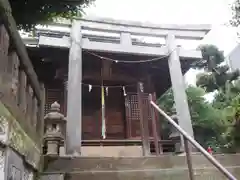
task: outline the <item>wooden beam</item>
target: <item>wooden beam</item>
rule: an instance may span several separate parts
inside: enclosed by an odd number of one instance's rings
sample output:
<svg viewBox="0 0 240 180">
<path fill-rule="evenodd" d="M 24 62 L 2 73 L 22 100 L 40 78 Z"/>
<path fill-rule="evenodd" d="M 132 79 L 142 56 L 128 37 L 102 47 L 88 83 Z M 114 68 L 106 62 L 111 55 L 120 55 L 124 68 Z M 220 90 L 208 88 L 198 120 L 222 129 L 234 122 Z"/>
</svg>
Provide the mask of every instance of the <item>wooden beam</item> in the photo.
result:
<svg viewBox="0 0 240 180">
<path fill-rule="evenodd" d="M 99 81 L 103 80 L 107 80 L 112 81 L 110 80 L 121 82 L 135 83 L 137 80 L 137 78 L 132 77 L 127 74 L 113 74 L 112 73 L 111 78 L 107 77 L 101 77 L 101 74 L 97 73 L 85 73 L 84 72 L 82 80 L 83 79 L 84 80 L 95 80 Z"/>
<path fill-rule="evenodd" d="M 86 50 L 94 51 L 107 52 L 115 53 L 132 54 L 140 55 L 153 56 L 164 56 L 168 55 L 168 49 L 166 46 L 158 47 L 152 47 L 145 45 L 147 46 L 141 46 L 129 44 L 126 47 L 126 43 L 120 44 L 115 43 L 101 42 L 91 41 L 87 38 L 83 38 L 82 43 L 82 48 Z M 44 46 L 54 47 L 65 48 L 70 48 L 70 38 L 67 37 L 63 38 L 40 36 L 40 39 L 38 44 L 35 45 Z M 202 55 L 200 50 L 187 50 L 181 47 L 177 47 L 179 48 L 180 56 L 182 59 L 186 58 L 201 59 Z"/>
<path fill-rule="evenodd" d="M 98 42 L 90 41 L 86 38 L 84 38 L 82 43 L 83 49 L 95 51 L 109 52 L 114 53 L 133 54 L 139 55 L 154 56 L 167 56 L 169 53 L 168 48 L 165 46 L 159 47 L 155 47 L 141 46 L 133 45 L 125 46 L 125 44 L 106 43 L 102 42 Z M 181 58 L 186 58 L 201 59 L 202 57 L 202 55 L 200 50 L 186 50 L 180 47 L 178 47 L 179 51 L 179 54 Z"/>
<path fill-rule="evenodd" d="M 144 26 L 141 27 L 137 26 L 133 26 L 130 24 L 123 24 L 125 25 L 104 22 L 96 21 L 86 21 L 85 19 L 81 19 L 82 26 L 84 30 L 86 30 L 104 33 L 128 33 L 132 35 L 146 36 L 151 37 L 166 37 L 168 33 L 172 33 L 174 34 L 180 39 L 200 40 L 204 38 L 204 37 L 208 31 L 204 30 L 195 30 L 185 29 L 181 28 L 179 31 L 176 24 L 176 29 L 172 28 L 162 28 L 154 27 L 156 28 Z"/>
<path fill-rule="evenodd" d="M 154 113 L 156 121 L 156 130 L 158 137 L 158 141 L 161 141 L 161 129 L 162 125 L 161 127 L 160 117 L 159 113 L 155 110 L 154 109 Z M 156 94 L 155 91 L 152 95 L 152 98 L 154 102 L 157 102 Z M 163 154 L 163 148 L 162 144 L 159 144 L 159 148 L 160 154 Z"/>
<path fill-rule="evenodd" d="M 144 110 L 143 99 L 143 87 L 141 82 L 140 81 L 137 85 L 138 101 L 138 105 L 140 116 L 140 125 L 142 141 L 143 152 L 143 156 L 148 156 L 150 153 L 150 148 L 149 133 L 148 122 L 148 118 L 146 116 L 146 111 Z"/>
<path fill-rule="evenodd" d="M 125 146 L 140 145 L 142 144 L 142 140 L 140 139 L 104 139 L 106 140 L 100 139 L 97 139 L 93 140 L 82 140 L 83 146 L 97 146 L 101 145 L 108 146 Z M 180 141 L 174 140 L 159 140 L 158 143 L 162 145 L 173 145 Z M 151 142 L 153 142 L 153 139 L 148 140 Z"/>
<path fill-rule="evenodd" d="M 155 96 L 155 92 L 154 83 L 153 85 L 151 74 L 150 76 L 147 72 L 143 73 L 149 78 L 147 78 L 146 87 L 146 93 L 149 93 L 148 105 L 150 110 L 151 116 L 152 134 L 154 139 L 154 143 L 156 155 L 162 154 L 162 147 L 161 145 L 160 147 L 158 142 L 160 138 L 159 135 L 159 119 L 157 118 L 155 109 L 151 106 L 150 101 L 156 101 Z"/>
<path fill-rule="evenodd" d="M 71 44 L 71 41 L 69 37 L 59 38 L 53 37 L 41 36 L 40 34 L 39 40 L 36 45 L 43 46 L 57 47 L 60 48 L 70 48 Z"/>
<path fill-rule="evenodd" d="M 152 130 L 154 139 L 155 151 L 157 156 L 160 155 L 160 150 L 158 141 L 159 141 L 157 130 L 157 124 L 156 120 L 155 111 L 153 108 L 153 106 L 152 108 L 150 103 L 151 118 L 152 128 Z M 152 101 L 153 100 L 152 95 L 151 93 L 149 96 L 149 101 Z"/>
<path fill-rule="evenodd" d="M 130 26 L 144 28 L 163 29 L 173 29 L 182 30 L 201 31 L 205 31 L 206 33 L 210 31 L 211 29 L 211 25 L 209 24 L 182 24 L 184 25 L 178 24 L 158 24 L 146 22 L 136 21 L 122 20 L 110 18 L 106 18 L 85 16 L 84 18 L 75 18 L 76 20 L 93 22 L 109 24 L 112 24 L 122 26 Z M 65 21 L 57 22 L 53 22 L 46 24 L 48 25 L 58 27 L 70 28 L 72 24 L 71 25 L 71 20 L 63 20 Z"/>
<path fill-rule="evenodd" d="M 183 30 L 200 31 L 204 31 L 208 32 L 211 28 L 211 25 L 207 24 L 195 24 L 197 25 L 189 24 L 184 25 L 172 24 L 155 24 L 147 22 L 136 21 L 118 20 L 112 18 L 108 18 L 94 17 L 87 16 L 83 18 L 78 18 L 78 20 L 83 21 L 101 23 L 110 24 L 122 26 L 128 26 L 144 28 L 162 29 L 175 30 L 175 29 L 179 30 Z M 65 24 L 67 24 L 66 22 Z"/>
<path fill-rule="evenodd" d="M 83 27 L 83 29 L 88 29 L 88 30 L 114 33 L 118 33 L 122 32 L 129 33 L 136 35 L 144 35 L 162 37 L 166 37 L 169 32 L 173 34 L 177 37 L 179 38 L 192 39 L 196 39 L 200 40 L 204 38 L 204 37 L 211 29 L 211 25 L 207 24 L 186 25 L 170 24 L 155 24 L 147 22 L 138 22 L 134 21 L 118 20 L 109 18 L 89 17 L 85 17 L 83 18 L 78 18 L 78 20 L 82 22 L 81 23 Z M 71 21 L 64 21 L 66 22 L 56 23 L 52 23 L 48 25 L 50 25 L 58 27 L 70 27 L 71 25 Z"/>
<path fill-rule="evenodd" d="M 112 62 L 108 61 L 102 61 L 102 78 L 106 79 L 107 80 L 113 79 L 112 78 L 112 69 L 111 64 L 112 66 Z"/>
<path fill-rule="evenodd" d="M 27 51 L 23 42 L 17 30 L 16 22 L 15 21 L 11 13 L 11 9 L 9 4 L 7 0 L 0 0 L 0 14 L 4 24 L 13 42 L 15 49 L 16 47 L 16 52 L 18 55 L 22 66 L 26 73 L 31 85 L 38 100 L 39 102 L 43 101 L 41 99 L 40 86 L 37 76 L 35 72 L 32 64 L 29 58 Z"/>
</svg>

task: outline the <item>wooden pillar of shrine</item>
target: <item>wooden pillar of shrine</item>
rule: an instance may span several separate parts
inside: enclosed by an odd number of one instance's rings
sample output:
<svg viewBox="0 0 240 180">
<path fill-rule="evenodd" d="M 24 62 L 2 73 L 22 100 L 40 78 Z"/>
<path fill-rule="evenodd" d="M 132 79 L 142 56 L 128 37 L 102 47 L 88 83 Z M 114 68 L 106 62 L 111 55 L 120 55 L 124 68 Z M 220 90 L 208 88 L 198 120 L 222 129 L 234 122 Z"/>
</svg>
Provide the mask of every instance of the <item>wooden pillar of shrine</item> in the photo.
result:
<svg viewBox="0 0 240 180">
<path fill-rule="evenodd" d="M 151 131 L 150 136 L 152 136 L 154 140 L 154 144 L 155 150 L 156 155 L 162 154 L 163 152 L 161 144 L 159 144 L 160 136 L 160 124 L 158 116 L 156 110 L 152 108 L 152 107 L 149 102 L 152 101 L 156 102 L 156 95 L 154 86 L 152 82 L 151 77 L 149 74 L 147 79 L 146 86 L 146 93 L 150 94 L 149 95 L 147 103 L 148 107 L 147 107 L 149 112 L 146 113 L 149 113 L 150 122 L 149 123 L 151 127 Z"/>
<path fill-rule="evenodd" d="M 147 156 L 150 155 L 150 149 L 149 132 L 148 119 L 145 107 L 144 108 L 143 100 L 144 86 L 142 82 L 138 82 L 137 88 L 138 104 L 139 111 L 140 115 L 140 126 L 141 136 L 142 144 L 143 156 Z"/>
</svg>

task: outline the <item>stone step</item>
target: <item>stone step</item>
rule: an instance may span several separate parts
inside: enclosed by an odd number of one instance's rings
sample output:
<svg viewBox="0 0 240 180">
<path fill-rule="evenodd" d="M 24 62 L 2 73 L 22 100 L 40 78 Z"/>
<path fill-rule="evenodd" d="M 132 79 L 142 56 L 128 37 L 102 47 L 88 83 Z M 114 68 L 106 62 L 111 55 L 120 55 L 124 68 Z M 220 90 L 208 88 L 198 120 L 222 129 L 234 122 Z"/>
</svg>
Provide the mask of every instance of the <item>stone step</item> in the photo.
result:
<svg viewBox="0 0 240 180">
<path fill-rule="evenodd" d="M 187 168 L 175 168 L 171 169 L 153 169 L 131 170 L 114 170 L 112 171 L 108 170 L 102 171 L 104 170 L 94 171 L 75 171 L 66 174 L 64 179 L 71 180 L 81 180 L 79 179 L 86 180 L 187 180 L 189 179 L 188 170 Z M 195 169 L 194 176 L 195 174 L 195 180 L 226 180 L 227 178 L 222 175 L 217 169 L 207 167 L 209 168 L 199 168 Z M 240 166 L 232 167 L 227 167 L 227 169 L 238 179 L 240 179 Z M 51 179 L 55 179 L 50 177 L 48 174 L 48 179 Z M 47 179 L 47 178 L 43 179 L 41 180 L 43 180 Z"/>
<path fill-rule="evenodd" d="M 83 172 L 90 171 L 115 171 L 134 170 L 155 169 L 172 169 L 187 168 L 186 160 L 186 156 L 164 155 L 157 157 L 120 157 L 116 158 L 112 157 L 69 157 L 49 158 L 45 160 L 45 164 L 49 164 L 45 168 L 45 172 L 52 173 L 60 172 L 85 171 Z M 236 167 L 240 166 L 240 154 L 228 154 L 222 155 L 214 155 L 217 160 L 225 167 Z M 196 155 L 192 155 L 193 165 L 194 168 L 204 168 L 209 167 L 209 168 L 213 167 L 206 158 L 199 154 L 194 154 Z"/>
</svg>

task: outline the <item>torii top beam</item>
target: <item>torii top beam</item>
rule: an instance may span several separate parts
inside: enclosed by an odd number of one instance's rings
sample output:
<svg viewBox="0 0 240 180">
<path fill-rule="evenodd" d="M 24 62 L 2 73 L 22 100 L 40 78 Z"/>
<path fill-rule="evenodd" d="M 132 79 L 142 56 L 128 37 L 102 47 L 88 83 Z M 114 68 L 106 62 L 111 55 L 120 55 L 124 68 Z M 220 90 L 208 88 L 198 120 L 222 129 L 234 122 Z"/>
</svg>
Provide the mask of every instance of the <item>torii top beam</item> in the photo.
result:
<svg viewBox="0 0 240 180">
<path fill-rule="evenodd" d="M 164 56 L 168 54 L 168 48 L 163 44 L 157 43 L 153 44 L 153 43 L 140 42 L 135 40 L 133 36 L 149 37 L 156 38 L 161 37 L 165 39 L 168 34 L 173 34 L 176 38 L 180 39 L 193 40 L 199 40 L 203 39 L 206 34 L 210 31 L 211 27 L 208 25 L 176 25 L 170 24 L 166 25 L 158 25 L 154 24 L 137 22 L 129 21 L 124 21 L 111 19 L 90 17 L 84 17 L 86 18 L 76 20 L 81 28 L 83 38 L 81 44 L 82 48 L 88 50 L 108 52 L 130 54 L 134 54 L 156 56 Z M 70 31 L 71 25 L 71 21 L 63 23 L 57 23 L 51 24 L 58 27 L 66 27 L 70 30 L 64 34 L 64 38 L 54 37 L 50 37 L 46 35 L 46 29 L 43 36 L 40 29 L 40 35 L 38 41 L 38 45 L 47 46 L 64 47 L 69 48 L 71 43 L 72 39 L 66 36 Z M 197 50 L 187 50 L 181 47 L 179 49 L 180 57 L 185 58 L 189 58 L 198 59 L 202 57 L 201 52 Z M 59 31 L 54 33 L 62 34 L 64 33 Z M 51 32 L 48 31 L 49 34 L 54 32 L 51 29 Z"/>
<path fill-rule="evenodd" d="M 108 18 L 106 18 L 84 17 L 86 18 L 78 19 L 81 21 L 82 29 L 101 31 L 119 33 L 128 33 L 136 35 L 143 35 L 157 37 L 166 37 L 169 33 L 173 34 L 177 37 L 175 38 L 186 39 L 199 40 L 203 39 L 206 34 L 210 31 L 211 27 L 210 25 L 186 25 L 168 24 L 164 24 L 160 25 L 156 24 L 131 21 L 116 20 Z"/>
</svg>

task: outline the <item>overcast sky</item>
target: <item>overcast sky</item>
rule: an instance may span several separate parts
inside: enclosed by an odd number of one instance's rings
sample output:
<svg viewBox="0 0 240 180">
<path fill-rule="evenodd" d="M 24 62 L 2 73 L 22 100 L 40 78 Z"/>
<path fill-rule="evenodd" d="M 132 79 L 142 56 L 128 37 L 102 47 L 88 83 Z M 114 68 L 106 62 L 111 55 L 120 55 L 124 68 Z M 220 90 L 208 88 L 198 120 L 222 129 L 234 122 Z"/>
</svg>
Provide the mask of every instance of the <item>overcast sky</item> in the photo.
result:
<svg viewBox="0 0 240 180">
<path fill-rule="evenodd" d="M 96 15 L 100 16 L 109 17 L 120 19 L 137 20 L 153 22 L 158 23 L 178 23 L 185 24 L 183 23 L 197 24 L 201 23 L 220 24 L 227 21 L 231 17 L 230 9 L 228 5 L 233 0 L 96 0 L 95 6 L 90 7 L 87 11 L 88 14 Z"/>
<path fill-rule="evenodd" d="M 237 44 L 237 39 L 236 30 L 227 26 L 232 14 L 230 5 L 235 0 L 96 0 L 95 4 L 86 10 L 86 15 L 112 18 L 126 20 L 132 20 L 137 21 L 150 22 L 160 24 L 212 24 L 212 29 L 210 32 L 201 43 L 213 44 L 219 47 L 219 49 L 223 50 L 226 56 Z M 186 80 L 188 84 L 195 84 L 197 71 L 191 70 L 186 74 Z M 209 101 L 214 97 L 210 94 L 206 97 Z"/>
<path fill-rule="evenodd" d="M 211 24 L 213 28 L 212 32 L 205 38 L 204 42 L 208 43 L 215 44 L 221 49 L 226 51 L 226 53 L 232 49 L 232 46 L 235 46 L 236 41 L 236 37 L 233 29 L 224 27 L 221 25 L 228 23 L 231 18 L 231 10 L 230 5 L 234 0 L 146 0 L 96 0 L 95 4 L 86 10 L 86 14 L 92 16 L 98 16 L 119 19 L 139 21 L 156 23 L 161 24 Z"/>
</svg>

